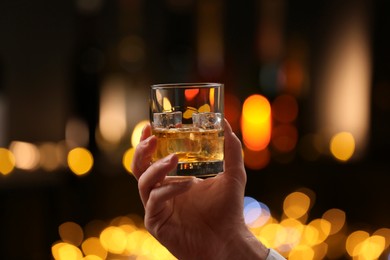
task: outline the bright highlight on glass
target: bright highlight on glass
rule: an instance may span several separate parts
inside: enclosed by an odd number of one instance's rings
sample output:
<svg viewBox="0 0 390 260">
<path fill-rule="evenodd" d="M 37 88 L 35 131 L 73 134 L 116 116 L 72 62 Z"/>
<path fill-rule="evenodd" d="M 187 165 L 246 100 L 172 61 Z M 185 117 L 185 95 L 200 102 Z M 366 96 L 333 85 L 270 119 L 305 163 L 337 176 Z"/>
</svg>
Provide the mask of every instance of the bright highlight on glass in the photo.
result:
<svg viewBox="0 0 390 260">
<path fill-rule="evenodd" d="M 337 159 L 341 161 L 347 161 L 353 156 L 355 149 L 355 140 L 351 133 L 346 132 L 342 132 L 333 136 L 330 142 L 330 150 L 333 156 Z"/>
<path fill-rule="evenodd" d="M 271 109 L 269 101 L 265 97 L 261 95 L 255 95 L 250 96 L 246 99 L 243 105 L 242 118 L 241 126 L 244 144 L 251 150 L 258 151 L 265 149 L 268 145 L 270 141 L 271 133 Z"/>
<path fill-rule="evenodd" d="M 84 148 L 82 148 L 78 147 L 71 150 L 68 154 L 68 165 L 72 172 L 76 174 L 77 175 L 83 175 L 87 173 L 91 170 L 92 167 L 94 162 L 93 157 L 90 151 Z"/>
</svg>

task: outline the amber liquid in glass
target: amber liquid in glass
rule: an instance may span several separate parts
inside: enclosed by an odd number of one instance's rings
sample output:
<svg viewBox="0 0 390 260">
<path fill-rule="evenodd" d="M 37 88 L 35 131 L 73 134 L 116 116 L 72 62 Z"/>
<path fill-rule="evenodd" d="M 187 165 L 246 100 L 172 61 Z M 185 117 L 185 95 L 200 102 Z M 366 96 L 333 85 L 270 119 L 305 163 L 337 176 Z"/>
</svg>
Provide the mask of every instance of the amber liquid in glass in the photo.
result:
<svg viewBox="0 0 390 260">
<path fill-rule="evenodd" d="M 207 130 L 190 127 L 184 127 L 167 129 L 163 128 L 157 128 L 153 129 L 153 133 L 157 138 L 157 149 L 154 154 L 152 160 L 155 161 L 173 153 L 177 154 L 179 161 L 176 172 L 170 174 L 170 175 L 183 176 L 189 176 L 206 177 L 213 176 L 223 171 L 224 147 L 224 132 L 220 129 L 207 129 Z"/>
</svg>

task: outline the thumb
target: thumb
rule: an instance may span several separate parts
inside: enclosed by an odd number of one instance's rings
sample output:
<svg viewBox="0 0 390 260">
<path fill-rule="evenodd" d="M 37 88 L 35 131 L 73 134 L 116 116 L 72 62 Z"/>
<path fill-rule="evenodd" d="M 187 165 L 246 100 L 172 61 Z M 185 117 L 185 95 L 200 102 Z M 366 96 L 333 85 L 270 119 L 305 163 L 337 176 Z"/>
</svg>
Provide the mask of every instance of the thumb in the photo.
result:
<svg viewBox="0 0 390 260">
<path fill-rule="evenodd" d="M 242 147 L 241 142 L 238 137 L 234 134 L 230 125 L 225 118 L 225 134 L 224 132 L 225 140 L 225 152 L 224 156 L 225 162 L 225 174 L 233 176 L 240 179 L 240 181 L 245 182 L 246 180 L 246 174 L 242 154 Z"/>
</svg>

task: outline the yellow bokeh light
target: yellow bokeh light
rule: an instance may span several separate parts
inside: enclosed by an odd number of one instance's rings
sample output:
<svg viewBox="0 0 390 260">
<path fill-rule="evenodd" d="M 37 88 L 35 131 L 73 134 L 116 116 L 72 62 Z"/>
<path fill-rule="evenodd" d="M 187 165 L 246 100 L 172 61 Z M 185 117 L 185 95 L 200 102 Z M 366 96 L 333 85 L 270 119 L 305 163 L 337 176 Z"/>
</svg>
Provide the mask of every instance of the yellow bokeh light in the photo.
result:
<svg viewBox="0 0 390 260">
<path fill-rule="evenodd" d="M 147 124 L 149 124 L 149 122 L 148 120 L 144 120 L 140 122 L 134 127 L 134 128 L 133 132 L 131 136 L 131 141 L 132 147 L 136 147 L 140 141 L 141 136 L 142 132 L 142 131 Z"/>
<path fill-rule="evenodd" d="M 356 253 L 355 248 L 361 243 L 369 237 L 369 235 L 367 232 L 363 231 L 355 231 L 348 236 L 346 243 L 346 249 L 349 255 L 351 256 L 355 256 Z"/>
<path fill-rule="evenodd" d="M 38 148 L 33 144 L 26 142 L 17 141 L 13 141 L 10 146 L 10 150 L 11 150 L 15 157 L 15 167 L 25 170 L 33 170 L 37 168 L 39 164 L 40 156 Z"/>
<path fill-rule="evenodd" d="M 171 103 L 167 97 L 164 97 L 163 100 L 163 108 L 164 112 L 170 112 L 172 111 L 172 107 Z"/>
<path fill-rule="evenodd" d="M 146 231 L 142 230 L 137 230 L 133 232 L 132 232 L 127 235 L 127 241 L 126 250 L 128 253 L 137 255 L 142 253 L 142 247 L 146 238 L 148 235 L 148 233 Z"/>
<path fill-rule="evenodd" d="M 298 245 L 301 239 L 302 232 L 304 227 L 300 222 L 295 219 L 291 218 L 290 218 L 283 220 L 280 224 L 283 228 L 277 235 L 277 246 L 285 251 L 285 248 L 291 249 Z"/>
<path fill-rule="evenodd" d="M 385 238 L 381 236 L 371 236 L 366 239 L 355 247 L 353 254 L 355 256 L 359 256 L 359 259 L 378 259 L 378 258 L 382 253 L 385 247 Z"/>
<path fill-rule="evenodd" d="M 5 148 L 0 148 L 0 174 L 6 175 L 12 172 L 15 166 L 15 158 L 11 151 Z"/>
<path fill-rule="evenodd" d="M 390 243 L 390 228 L 383 228 L 379 229 L 372 234 L 374 235 L 383 236 L 385 239 L 385 249 L 389 247 Z"/>
<path fill-rule="evenodd" d="M 107 251 L 102 245 L 98 237 L 91 237 L 87 239 L 82 243 L 81 247 L 83 251 L 86 256 L 91 255 L 93 255 L 98 257 L 101 259 L 106 259 L 107 255 Z"/>
<path fill-rule="evenodd" d="M 106 258 L 102 258 L 98 256 L 94 255 L 87 255 L 82 259 L 85 260 L 102 260 Z"/>
<path fill-rule="evenodd" d="M 265 246 L 275 248 L 277 243 L 278 237 L 278 235 L 282 232 L 283 228 L 281 225 L 275 223 L 271 223 L 263 227 L 259 233 L 259 238 L 261 238 L 261 241 Z"/>
<path fill-rule="evenodd" d="M 83 175 L 89 172 L 91 169 L 93 165 L 93 157 L 90 151 L 84 148 L 79 147 L 71 150 L 68 154 L 68 165 L 72 172 L 76 174 L 77 175 Z"/>
<path fill-rule="evenodd" d="M 82 228 L 77 223 L 71 222 L 65 222 L 59 226 L 59 234 L 61 238 L 64 242 L 70 243 L 76 246 L 78 246 L 82 243 L 84 235 L 83 232 Z"/>
<path fill-rule="evenodd" d="M 101 136 L 104 140 L 110 144 L 115 145 L 119 143 L 125 134 L 127 128 L 126 115 L 126 83 L 124 79 L 114 76 L 107 78 L 102 87 L 100 99 L 99 120 L 99 129 Z"/>
<path fill-rule="evenodd" d="M 345 212 L 339 209 L 331 209 L 329 210 L 323 214 L 323 218 L 331 223 L 331 229 L 330 233 L 331 235 L 336 233 L 339 232 L 344 225 L 345 224 L 346 216 Z"/>
<path fill-rule="evenodd" d="M 354 153 L 355 149 L 355 140 L 352 134 L 348 132 L 340 132 L 332 137 L 330 143 L 330 150 L 333 156 L 337 159 L 341 161 L 346 161 L 350 159 Z"/>
<path fill-rule="evenodd" d="M 81 260 L 83 256 L 81 250 L 77 247 L 73 245 L 66 243 L 62 242 L 56 244 L 52 246 L 52 254 L 55 260 Z"/>
<path fill-rule="evenodd" d="M 132 172 L 131 169 L 131 165 L 133 158 L 135 150 L 134 148 L 129 148 L 124 154 L 122 159 L 122 163 L 125 169 L 130 173 Z"/>
<path fill-rule="evenodd" d="M 215 99 L 215 90 L 216 89 L 212 88 L 210 90 L 209 96 L 210 104 L 213 108 L 214 105 Z"/>
<path fill-rule="evenodd" d="M 314 245 L 319 244 L 325 241 L 328 237 L 330 233 L 331 227 L 331 225 L 329 221 L 322 219 L 316 219 L 312 221 L 308 224 L 308 225 L 314 228 L 318 231 L 318 234 L 317 241 L 313 241 Z"/>
<path fill-rule="evenodd" d="M 122 229 L 118 227 L 110 226 L 103 230 L 101 234 L 100 235 L 100 241 L 103 247 L 108 251 L 115 254 L 119 254 L 123 253 L 126 248 L 127 241 L 126 238 L 126 234 Z"/>
<path fill-rule="evenodd" d="M 299 245 L 294 248 L 293 249 L 289 254 L 289 255 L 288 259 L 291 260 L 314 259 L 315 252 L 314 251 L 311 247 L 303 245 Z"/>
<path fill-rule="evenodd" d="M 305 194 L 301 192 L 294 192 L 290 194 L 285 198 L 283 206 L 284 212 L 289 218 L 293 218 L 297 219 L 301 217 L 306 214 L 310 206 L 310 198 Z"/>
<path fill-rule="evenodd" d="M 59 167 L 61 163 L 61 159 L 58 153 L 59 147 L 58 145 L 54 143 L 47 142 L 45 143 L 44 143 L 39 146 L 40 160 L 40 165 L 44 170 L 48 171 L 52 171 Z"/>
<path fill-rule="evenodd" d="M 269 101 L 265 97 L 261 95 L 255 95 L 250 96 L 246 99 L 243 105 L 241 126 L 244 144 L 250 149 L 254 151 L 259 151 L 265 149 L 268 145 L 270 141 L 271 133 L 271 109 Z"/>
<path fill-rule="evenodd" d="M 319 233 L 317 229 L 311 226 L 308 225 L 304 227 L 301 238 L 300 244 L 311 246 L 315 245 L 317 243 L 318 239 Z"/>
</svg>

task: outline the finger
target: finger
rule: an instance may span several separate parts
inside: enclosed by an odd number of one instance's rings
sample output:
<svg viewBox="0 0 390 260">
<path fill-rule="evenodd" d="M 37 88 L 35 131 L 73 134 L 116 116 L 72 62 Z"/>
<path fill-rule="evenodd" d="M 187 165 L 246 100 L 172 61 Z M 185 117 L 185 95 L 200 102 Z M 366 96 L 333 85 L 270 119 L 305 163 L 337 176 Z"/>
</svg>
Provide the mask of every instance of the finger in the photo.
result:
<svg viewBox="0 0 390 260">
<path fill-rule="evenodd" d="M 151 227 L 155 226 L 152 223 L 156 220 L 160 219 L 164 219 L 168 218 L 172 211 L 167 207 L 167 201 L 189 190 L 193 183 L 194 178 L 189 178 L 178 180 L 171 182 L 165 183 L 160 186 L 154 188 L 151 192 L 148 200 L 146 206 L 146 219 L 148 219 L 150 226 Z M 148 223 L 145 223 L 147 226 L 148 227 Z"/>
<path fill-rule="evenodd" d="M 131 168 L 132 172 L 136 178 L 137 179 L 141 178 L 140 177 L 146 170 L 150 165 L 150 164 L 152 157 L 157 145 L 157 140 L 155 136 L 150 136 L 149 137 L 149 133 L 144 134 L 144 131 L 142 135 L 141 134 L 141 139 L 147 136 L 148 136 L 147 138 L 143 140 L 137 145 L 133 158 Z"/>
<path fill-rule="evenodd" d="M 234 134 L 230 125 L 225 118 L 225 125 L 224 132 L 225 140 L 225 152 L 224 157 L 225 165 L 224 163 L 225 168 L 224 170 L 227 175 L 233 175 L 236 177 L 240 178 L 241 181 L 245 181 L 246 177 L 243 159 L 242 154 L 242 147 L 241 142 L 238 137 Z"/>
<path fill-rule="evenodd" d="M 141 175 L 139 179 L 138 186 L 142 201 L 145 207 L 150 195 L 153 188 L 161 186 L 167 174 L 173 170 L 177 168 L 178 159 L 175 154 L 172 154 L 158 161 L 153 164 Z"/>
<path fill-rule="evenodd" d="M 149 124 L 145 125 L 145 126 L 142 131 L 140 141 L 142 141 L 146 139 L 147 138 L 152 135 L 151 126 L 152 125 Z"/>
</svg>

